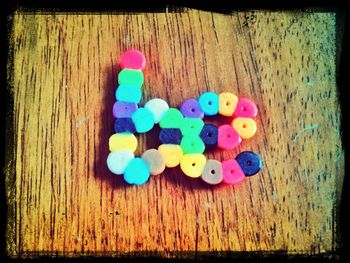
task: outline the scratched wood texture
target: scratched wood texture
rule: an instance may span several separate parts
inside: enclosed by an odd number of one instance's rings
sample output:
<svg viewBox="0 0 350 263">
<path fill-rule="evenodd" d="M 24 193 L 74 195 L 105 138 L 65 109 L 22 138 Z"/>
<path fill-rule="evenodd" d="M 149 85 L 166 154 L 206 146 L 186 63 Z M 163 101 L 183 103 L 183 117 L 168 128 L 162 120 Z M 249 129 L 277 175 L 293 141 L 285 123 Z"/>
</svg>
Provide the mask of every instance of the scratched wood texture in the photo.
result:
<svg viewBox="0 0 350 263">
<path fill-rule="evenodd" d="M 13 50 L 13 68 L 9 67 L 13 96 L 13 155 L 6 167 L 9 213 L 7 233 L 7 252 L 11 257 L 104 255 L 118 256 L 129 255 L 158 255 L 166 257 L 194 257 L 203 253 L 213 254 L 226 251 L 271 252 L 279 251 L 304 254 L 333 253 L 337 248 L 337 207 L 344 174 L 344 156 L 340 134 L 340 109 L 337 97 L 336 78 L 336 13 L 270 12 L 264 11 L 223 14 L 188 9 L 181 12 L 145 13 L 103 13 L 81 14 L 16 12 L 13 16 L 12 46 Z M 147 61 L 143 102 L 154 97 L 164 98 L 175 108 L 183 100 L 209 90 L 217 92 L 230 91 L 240 96 L 253 99 L 258 105 L 258 131 L 255 137 L 242 143 L 239 149 L 227 152 L 217 150 L 206 155 L 219 160 L 235 156 L 242 150 L 252 150 L 261 154 L 264 164 L 262 171 L 239 185 L 222 187 L 208 187 L 198 179 L 187 178 L 178 168 L 166 170 L 163 174 L 151 177 L 148 184 L 139 187 L 126 185 L 121 177 L 114 176 L 107 170 L 105 161 L 108 153 L 108 139 L 113 131 L 112 111 L 119 57 L 123 51 L 130 48 L 137 48 L 145 54 Z M 159 130 L 140 136 L 140 146 L 137 153 L 158 144 L 156 137 Z"/>
</svg>

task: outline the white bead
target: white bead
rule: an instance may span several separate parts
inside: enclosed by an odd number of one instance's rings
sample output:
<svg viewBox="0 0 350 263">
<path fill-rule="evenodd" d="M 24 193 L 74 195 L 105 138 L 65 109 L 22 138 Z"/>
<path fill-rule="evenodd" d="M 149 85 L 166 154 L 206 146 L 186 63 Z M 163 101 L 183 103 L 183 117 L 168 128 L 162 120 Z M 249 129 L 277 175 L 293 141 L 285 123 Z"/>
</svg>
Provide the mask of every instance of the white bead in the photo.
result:
<svg viewBox="0 0 350 263">
<path fill-rule="evenodd" d="M 158 98 L 156 98 L 148 101 L 144 106 L 144 108 L 146 108 L 152 112 L 154 116 L 155 123 L 157 124 L 165 113 L 169 108 L 169 107 L 166 101 L 163 100 Z"/>
<path fill-rule="evenodd" d="M 107 165 L 110 171 L 115 174 L 123 174 L 126 167 L 130 161 L 134 158 L 134 154 L 132 151 L 128 150 L 117 150 L 119 151 L 114 151 L 109 153 L 107 160 Z"/>
</svg>

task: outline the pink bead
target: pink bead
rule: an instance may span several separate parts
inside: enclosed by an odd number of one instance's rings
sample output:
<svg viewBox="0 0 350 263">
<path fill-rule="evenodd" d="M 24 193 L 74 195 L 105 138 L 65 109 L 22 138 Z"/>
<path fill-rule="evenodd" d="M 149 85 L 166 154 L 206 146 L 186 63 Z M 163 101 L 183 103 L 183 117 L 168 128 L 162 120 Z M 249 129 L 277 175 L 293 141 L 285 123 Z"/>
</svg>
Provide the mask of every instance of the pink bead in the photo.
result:
<svg viewBox="0 0 350 263">
<path fill-rule="evenodd" d="M 127 69 L 142 70 L 146 67 L 145 66 L 146 61 L 144 56 L 140 51 L 136 50 L 128 50 L 122 54 L 120 61 L 120 65 L 122 69 L 127 68 Z"/>
<path fill-rule="evenodd" d="M 235 159 L 230 159 L 222 162 L 223 180 L 224 183 L 229 184 L 235 184 L 240 182 L 245 179 L 245 175 L 242 170 L 238 163 Z"/>
<path fill-rule="evenodd" d="M 248 99 L 244 98 L 240 98 L 238 101 L 234 114 L 235 117 L 246 117 L 251 118 L 256 117 L 257 113 L 257 108 L 256 104 L 252 101 Z"/>
<path fill-rule="evenodd" d="M 235 131 L 231 125 L 225 124 L 227 125 L 223 125 L 218 128 L 218 147 L 225 150 L 229 150 L 233 149 L 238 146 L 241 142 L 242 140 L 238 133 Z"/>
</svg>

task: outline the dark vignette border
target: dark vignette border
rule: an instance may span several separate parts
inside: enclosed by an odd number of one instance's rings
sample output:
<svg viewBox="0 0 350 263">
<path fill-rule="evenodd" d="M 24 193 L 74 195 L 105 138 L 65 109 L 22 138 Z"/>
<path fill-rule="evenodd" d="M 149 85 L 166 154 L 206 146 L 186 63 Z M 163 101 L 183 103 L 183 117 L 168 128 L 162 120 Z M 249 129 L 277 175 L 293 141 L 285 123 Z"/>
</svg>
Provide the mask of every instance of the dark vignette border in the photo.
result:
<svg viewBox="0 0 350 263">
<path fill-rule="evenodd" d="M 8 261 L 16 260 L 8 257 L 6 250 L 7 243 L 12 243 L 16 235 L 15 230 L 15 220 L 8 221 L 8 218 L 14 218 L 15 212 L 15 203 L 11 202 L 16 195 L 15 188 L 15 156 L 16 148 L 14 135 L 13 110 L 14 105 L 12 77 L 13 67 L 13 51 L 11 39 L 13 26 L 12 19 L 15 11 L 32 13 L 37 11 L 46 12 L 73 12 L 78 13 L 101 12 L 163 12 L 167 10 L 171 12 L 182 12 L 189 8 L 228 14 L 234 11 L 241 11 L 253 9 L 306 11 L 307 12 L 336 12 L 336 36 L 337 40 L 336 53 L 336 72 L 338 96 L 342 113 L 341 118 L 341 125 L 342 147 L 345 151 L 345 160 L 348 155 L 346 149 L 349 142 L 345 121 L 347 116 L 345 107 L 346 101 L 345 87 L 349 86 L 349 80 L 345 78 L 348 52 L 346 48 L 349 44 L 345 36 L 349 35 L 347 9 L 344 3 L 339 0 L 319 0 L 281 1 L 275 4 L 273 0 L 257 1 L 259 0 L 234 1 L 230 3 L 220 0 L 210 1 L 206 0 L 198 1 L 173 0 L 169 1 L 141 1 L 126 2 L 116 1 L 110 2 L 103 0 L 92 2 L 77 0 L 46 1 L 42 0 L 27 1 L 23 0 L 11 1 L 5 0 L 5 8 L 1 8 L 1 36 L 0 40 L 1 52 L 1 76 L 0 96 L 3 100 L 0 123 L 5 125 L 5 130 L 1 124 L 0 131 L 3 139 L 5 159 L 1 159 L 2 174 L 6 181 L 3 188 L 1 184 L 1 200 L 8 200 L 1 202 L 1 210 L 6 212 L 1 214 L 1 257 Z M 344 261 L 350 257 L 348 237 L 348 227 L 349 217 L 347 212 L 348 188 L 349 180 L 345 174 L 343 185 L 343 189 L 338 189 L 338 200 L 334 207 L 338 216 L 335 220 L 338 227 L 334 230 L 337 238 L 333 253 L 323 253 L 316 255 L 290 254 L 286 251 L 264 252 L 235 252 L 231 251 L 198 253 L 198 251 L 162 253 L 147 252 L 124 254 L 110 253 L 110 255 L 96 253 L 92 255 L 84 255 L 83 259 L 92 261 L 96 260 L 115 261 L 114 257 L 117 256 L 119 261 L 156 261 L 166 254 L 171 254 L 172 259 L 165 260 L 183 260 L 187 261 L 195 259 L 200 260 L 240 260 L 253 261 L 257 260 L 270 261 L 292 261 L 303 262 Z M 54 258 L 40 255 L 34 252 L 26 256 L 32 261 L 36 258 L 43 261 L 47 259 L 64 262 L 79 259 L 79 255 L 72 255 L 73 258 L 68 259 L 58 255 Z M 345 172 L 348 170 L 348 163 L 345 162 Z"/>
</svg>

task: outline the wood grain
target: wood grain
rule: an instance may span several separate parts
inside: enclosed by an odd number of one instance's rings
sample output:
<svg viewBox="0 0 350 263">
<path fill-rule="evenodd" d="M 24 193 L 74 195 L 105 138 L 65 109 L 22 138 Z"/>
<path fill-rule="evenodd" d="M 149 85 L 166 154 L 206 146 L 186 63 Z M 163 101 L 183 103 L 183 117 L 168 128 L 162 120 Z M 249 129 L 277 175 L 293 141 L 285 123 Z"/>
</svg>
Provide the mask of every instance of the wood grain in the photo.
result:
<svg viewBox="0 0 350 263">
<path fill-rule="evenodd" d="M 13 17 L 13 72 L 10 72 L 14 103 L 13 114 L 13 157 L 6 170 L 8 202 L 10 213 L 7 234 L 7 252 L 11 257 L 56 256 L 107 255 L 120 256 L 130 254 L 193 257 L 202 252 L 247 251 L 301 253 L 305 254 L 332 253 L 337 249 L 337 207 L 344 174 L 344 156 L 340 134 L 340 109 L 337 97 L 336 80 L 336 13 L 240 12 L 229 15 L 193 10 L 176 13 L 97 13 L 93 14 L 37 13 L 16 12 Z M 239 185 L 224 187 L 210 187 L 198 180 L 188 178 L 177 168 L 167 170 L 159 176 L 152 176 L 148 184 L 140 187 L 126 185 L 121 177 L 114 176 L 107 170 L 105 161 L 108 153 L 108 139 L 113 131 L 112 111 L 119 57 L 123 51 L 130 48 L 138 48 L 147 58 L 143 103 L 153 97 L 165 98 L 175 108 L 183 100 L 209 90 L 216 92 L 231 91 L 239 96 L 253 99 L 258 105 L 258 131 L 255 137 L 242 143 L 239 149 L 230 152 L 214 151 L 206 156 L 221 160 L 234 156 L 244 150 L 252 150 L 261 154 L 264 164 L 262 171 Z M 146 149 L 157 145 L 156 135 L 159 130 L 140 136 L 138 154 Z"/>
</svg>

